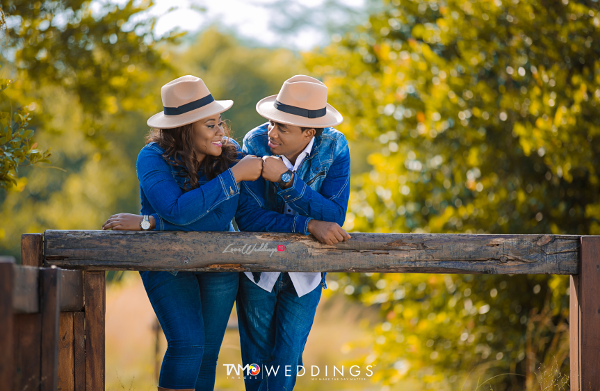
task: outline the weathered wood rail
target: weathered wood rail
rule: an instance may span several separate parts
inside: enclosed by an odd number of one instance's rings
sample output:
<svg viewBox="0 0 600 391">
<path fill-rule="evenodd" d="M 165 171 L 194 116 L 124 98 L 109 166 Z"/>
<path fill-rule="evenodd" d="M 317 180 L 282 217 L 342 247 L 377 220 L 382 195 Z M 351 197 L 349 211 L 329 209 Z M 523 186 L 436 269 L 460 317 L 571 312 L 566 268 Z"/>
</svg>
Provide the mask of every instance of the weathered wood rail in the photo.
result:
<svg viewBox="0 0 600 391">
<path fill-rule="evenodd" d="M 317 271 L 435 273 L 528 274 L 578 274 L 578 261 L 580 246 L 580 236 L 549 235 L 386 234 L 353 233 L 350 241 L 333 246 L 324 245 L 307 236 L 296 234 L 231 232 L 196 233 L 192 232 L 76 231 L 46 231 L 44 245 L 45 264 L 87 270 L 183 270 L 206 271 L 266 271 L 311 272 Z"/>
<path fill-rule="evenodd" d="M 39 260 L 40 264 L 84 271 L 85 365 L 73 361 L 72 371 L 84 371 L 85 384 L 63 389 L 95 391 L 104 389 L 104 356 L 105 270 L 262 271 L 323 271 L 409 273 L 535 274 L 559 274 L 571 276 L 570 307 L 571 391 L 600 391 L 600 236 L 542 235 L 392 234 L 352 233 L 352 240 L 333 246 L 322 245 L 308 236 L 276 233 L 180 232 L 68 231 L 47 231 L 43 234 L 23 235 L 22 244 L 26 257 Z M 79 339 L 84 327 L 75 328 L 71 322 L 64 327 L 73 329 L 72 339 Z M 59 369 L 59 389 L 62 380 Z M 61 313 L 61 335 L 63 325 Z"/>
</svg>

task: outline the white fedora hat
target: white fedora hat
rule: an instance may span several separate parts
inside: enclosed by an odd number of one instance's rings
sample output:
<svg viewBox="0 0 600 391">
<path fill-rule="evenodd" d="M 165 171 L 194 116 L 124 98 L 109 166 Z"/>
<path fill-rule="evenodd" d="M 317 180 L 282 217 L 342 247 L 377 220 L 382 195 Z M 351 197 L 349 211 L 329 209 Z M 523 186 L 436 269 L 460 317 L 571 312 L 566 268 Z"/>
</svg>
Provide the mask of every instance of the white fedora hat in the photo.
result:
<svg viewBox="0 0 600 391">
<path fill-rule="evenodd" d="M 233 105 L 233 100 L 215 100 L 201 78 L 189 75 L 175 79 L 161 87 L 161 94 L 164 110 L 150 117 L 147 122 L 148 126 L 155 128 L 164 129 L 174 128 L 195 122 L 203 118 L 209 117 L 227 110 Z"/>
<path fill-rule="evenodd" d="M 278 95 L 270 96 L 259 101 L 256 106 L 256 110 L 261 116 L 279 123 L 288 124 L 303 127 L 313 127 L 320 128 L 334 126 L 339 124 L 343 121 L 343 117 L 337 110 L 327 103 L 327 87 L 323 83 L 316 79 L 305 75 L 297 75 L 285 81 Z"/>
</svg>

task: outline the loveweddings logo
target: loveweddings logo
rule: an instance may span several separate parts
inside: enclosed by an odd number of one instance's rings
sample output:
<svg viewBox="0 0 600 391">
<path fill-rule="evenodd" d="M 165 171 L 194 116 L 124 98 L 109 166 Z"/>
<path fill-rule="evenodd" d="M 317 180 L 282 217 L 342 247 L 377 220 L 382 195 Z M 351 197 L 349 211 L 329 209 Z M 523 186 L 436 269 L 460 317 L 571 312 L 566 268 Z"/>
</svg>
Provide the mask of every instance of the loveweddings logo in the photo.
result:
<svg viewBox="0 0 600 391">
<path fill-rule="evenodd" d="M 275 248 L 269 247 L 267 243 L 263 243 L 261 244 L 252 244 L 254 245 L 246 244 L 239 246 L 235 247 L 233 244 L 229 244 L 223 252 L 224 253 L 240 253 L 246 255 L 252 254 L 254 252 L 266 252 L 270 253 L 269 258 L 276 252 L 280 252 L 285 251 L 285 245 L 279 245 Z"/>
</svg>

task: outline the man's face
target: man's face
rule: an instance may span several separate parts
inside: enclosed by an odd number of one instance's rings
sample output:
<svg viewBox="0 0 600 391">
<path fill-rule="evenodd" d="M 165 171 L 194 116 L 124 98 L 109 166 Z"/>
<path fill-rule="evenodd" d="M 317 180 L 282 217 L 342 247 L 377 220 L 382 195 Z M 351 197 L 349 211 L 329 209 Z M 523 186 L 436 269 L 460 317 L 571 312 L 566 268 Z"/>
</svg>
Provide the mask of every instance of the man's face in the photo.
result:
<svg viewBox="0 0 600 391">
<path fill-rule="evenodd" d="M 278 123 L 273 121 L 269 121 L 268 132 L 268 145 L 271 151 L 275 155 L 282 155 L 287 157 L 291 157 L 295 156 L 301 152 L 311 140 L 315 133 L 315 129 L 308 129 L 302 131 L 301 127 L 297 126 Z"/>
</svg>

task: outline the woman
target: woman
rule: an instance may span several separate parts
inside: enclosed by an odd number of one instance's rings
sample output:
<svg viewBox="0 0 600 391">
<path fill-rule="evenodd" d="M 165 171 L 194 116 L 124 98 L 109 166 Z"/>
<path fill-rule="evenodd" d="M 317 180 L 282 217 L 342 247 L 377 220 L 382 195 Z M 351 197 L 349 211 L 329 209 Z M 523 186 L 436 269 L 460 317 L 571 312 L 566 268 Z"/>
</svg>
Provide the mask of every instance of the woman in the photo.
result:
<svg viewBox="0 0 600 391">
<path fill-rule="evenodd" d="M 241 152 L 238 144 L 226 136 L 229 130 L 219 115 L 233 105 L 232 101 L 215 101 L 202 80 L 193 76 L 183 76 L 163 86 L 161 90 L 164 111 L 153 116 L 147 121 L 151 129 L 146 145 L 139 154 L 136 167 L 141 193 L 142 215 L 124 214 L 113 215 L 103 225 L 102 229 L 125 230 L 233 231 L 231 222 L 237 208 L 240 181 L 254 181 L 261 175 L 262 159 L 249 155 L 240 160 Z M 142 271 L 141 276 L 148 296 L 168 342 L 159 377 L 159 390 L 213 390 L 217 359 L 228 320 L 238 289 L 238 273 L 210 273 L 151 271 Z"/>
</svg>

